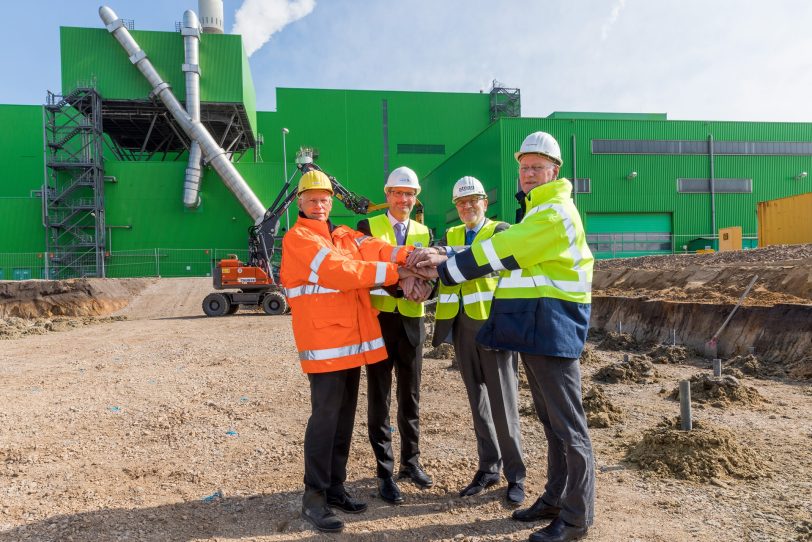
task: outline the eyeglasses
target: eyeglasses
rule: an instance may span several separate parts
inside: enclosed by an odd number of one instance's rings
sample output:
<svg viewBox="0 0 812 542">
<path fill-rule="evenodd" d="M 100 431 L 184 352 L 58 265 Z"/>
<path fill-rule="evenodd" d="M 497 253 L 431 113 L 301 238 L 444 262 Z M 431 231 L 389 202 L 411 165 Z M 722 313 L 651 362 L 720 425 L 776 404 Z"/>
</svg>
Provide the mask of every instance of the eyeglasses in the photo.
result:
<svg viewBox="0 0 812 542">
<path fill-rule="evenodd" d="M 413 199 L 417 197 L 416 193 L 412 192 L 408 192 L 397 190 L 391 190 L 387 193 L 396 198 Z"/>
<path fill-rule="evenodd" d="M 538 174 L 542 172 L 547 169 L 554 169 L 556 165 L 548 164 L 549 165 L 537 166 L 522 166 L 518 169 L 521 173 L 526 174 L 532 171 L 533 173 Z"/>
<path fill-rule="evenodd" d="M 465 200 L 458 200 L 454 202 L 455 206 L 458 208 L 463 208 L 467 206 L 475 206 L 480 201 L 485 198 L 480 197 L 476 197 L 471 199 Z"/>
</svg>

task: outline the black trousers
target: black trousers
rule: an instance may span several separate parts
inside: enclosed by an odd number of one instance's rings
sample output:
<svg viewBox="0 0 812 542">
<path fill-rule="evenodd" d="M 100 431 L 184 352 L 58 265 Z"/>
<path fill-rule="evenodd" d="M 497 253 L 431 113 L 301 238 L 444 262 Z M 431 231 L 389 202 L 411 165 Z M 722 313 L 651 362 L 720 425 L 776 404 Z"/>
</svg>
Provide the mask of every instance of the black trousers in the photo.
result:
<svg viewBox="0 0 812 542">
<path fill-rule="evenodd" d="M 419 458 L 419 406 L 422 363 L 422 346 L 425 336 L 422 318 L 409 318 L 396 313 L 381 312 L 378 316 L 388 356 L 386 360 L 367 366 L 368 390 L 368 425 L 369 439 L 375 455 L 377 476 L 381 478 L 392 476 L 394 469 L 390 415 L 392 376 L 393 368 L 397 378 L 397 428 L 400 434 L 401 448 L 400 465 L 417 465 Z"/>
<path fill-rule="evenodd" d="M 357 402 L 361 367 L 334 372 L 309 374 L 311 394 L 311 415 L 308 421 L 304 441 L 305 474 L 304 479 L 305 486 L 310 489 L 321 490 L 340 489 L 346 479 L 346 467 L 349 454 Z"/>
</svg>

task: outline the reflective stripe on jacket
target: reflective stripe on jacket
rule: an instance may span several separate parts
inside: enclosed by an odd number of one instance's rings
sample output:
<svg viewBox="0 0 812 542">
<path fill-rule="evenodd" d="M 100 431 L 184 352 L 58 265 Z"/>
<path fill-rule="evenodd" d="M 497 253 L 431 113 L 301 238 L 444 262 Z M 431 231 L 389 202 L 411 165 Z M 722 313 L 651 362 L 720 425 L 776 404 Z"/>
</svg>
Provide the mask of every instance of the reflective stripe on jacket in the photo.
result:
<svg viewBox="0 0 812 542">
<path fill-rule="evenodd" d="M 463 309 L 470 318 L 477 320 L 486 320 L 490 311 L 491 303 L 499 279 L 498 276 L 487 276 L 449 286 L 439 283 L 438 290 L 436 315 L 437 320 L 453 319 L 458 313 L 461 299 L 463 305 Z M 446 234 L 446 240 L 450 246 L 460 246 L 465 245 L 465 223 L 449 229 Z M 491 221 L 485 218 L 485 222 L 475 237 L 474 242 L 489 239 L 494 233 L 497 226 L 504 223 Z"/>
<path fill-rule="evenodd" d="M 387 358 L 376 311 L 371 305 L 368 288 L 397 283 L 397 263 L 405 263 L 407 252 L 341 225 L 330 231 L 329 223 L 300 217 L 283 238 L 280 282 L 285 288 L 291 310 L 294 336 L 302 368 L 305 373 L 316 373 L 338 371 L 376 362 Z"/>
<path fill-rule="evenodd" d="M 394 298 L 382 288 L 376 288 L 370 292 L 373 306 L 383 312 L 395 312 L 396 307 L 400 314 L 410 317 L 422 317 L 425 312 L 423 303 L 419 303 L 400 298 Z M 394 229 L 386 213 L 373 217 L 368 220 L 371 234 L 375 237 L 383 240 L 392 245 L 396 245 L 396 238 Z M 410 219 L 405 244 L 425 247 L 430 244 L 430 235 L 427 226 Z"/>
<path fill-rule="evenodd" d="M 489 318 L 476 339 L 485 346 L 535 354 L 573 358 L 580 356 L 589 326 L 593 257 L 588 247 L 581 219 L 570 197 L 572 186 L 568 180 L 560 179 L 532 189 L 526 199 L 527 212 L 520 223 L 484 241 L 474 243 L 470 250 L 458 254 L 439 267 L 440 276 L 443 284 L 453 284 L 499 271 L 510 271 L 503 274 L 495 291 Z"/>
</svg>

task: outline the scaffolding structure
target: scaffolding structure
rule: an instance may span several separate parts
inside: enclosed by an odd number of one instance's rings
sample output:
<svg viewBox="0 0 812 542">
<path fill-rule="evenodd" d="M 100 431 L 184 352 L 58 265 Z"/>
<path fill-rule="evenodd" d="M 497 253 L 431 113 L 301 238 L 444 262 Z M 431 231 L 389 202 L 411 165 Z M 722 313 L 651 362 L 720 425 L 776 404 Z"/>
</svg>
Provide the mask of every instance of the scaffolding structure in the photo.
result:
<svg viewBox="0 0 812 542">
<path fill-rule="evenodd" d="M 494 78 L 490 92 L 490 121 L 493 122 L 502 117 L 521 117 L 521 104 L 520 89 L 516 88 L 507 88 Z"/>
<path fill-rule="evenodd" d="M 81 86 L 64 96 L 48 92 L 44 112 L 44 122 L 46 157 L 46 183 L 42 191 L 43 221 L 46 231 L 46 251 L 44 276 L 49 279 L 105 276 L 105 224 L 102 107 L 102 99 L 95 89 Z"/>
</svg>

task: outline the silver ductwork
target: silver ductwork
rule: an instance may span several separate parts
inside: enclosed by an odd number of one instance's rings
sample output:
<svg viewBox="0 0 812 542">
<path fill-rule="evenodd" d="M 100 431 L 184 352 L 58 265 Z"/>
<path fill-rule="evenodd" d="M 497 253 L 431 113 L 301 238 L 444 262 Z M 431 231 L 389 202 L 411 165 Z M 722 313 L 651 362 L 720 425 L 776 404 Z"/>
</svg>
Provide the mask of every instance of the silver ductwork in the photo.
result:
<svg viewBox="0 0 812 542">
<path fill-rule="evenodd" d="M 116 13 L 109 6 L 102 6 L 99 10 L 99 14 L 107 29 L 120 43 L 128 55 L 130 60 L 147 79 L 152 88 L 151 94 L 159 98 L 190 139 L 198 142 L 206 160 L 218 174 L 226 186 L 237 198 L 256 224 L 264 218 L 265 208 L 230 161 L 225 152 L 216 142 L 209 132 L 199 121 L 195 122 L 173 95 L 169 86 L 159 75 L 147 57 L 146 53 L 140 48 Z"/>
<path fill-rule="evenodd" d="M 200 81 L 199 58 L 200 25 L 196 14 L 190 10 L 184 11 L 182 32 L 185 52 L 185 62 L 182 68 L 185 74 L 186 98 L 186 110 L 193 122 L 200 122 Z M 202 174 L 201 165 L 202 153 L 199 143 L 193 139 L 189 150 L 188 165 L 185 172 L 183 203 L 188 208 L 198 208 L 201 202 L 199 193 Z"/>
</svg>

